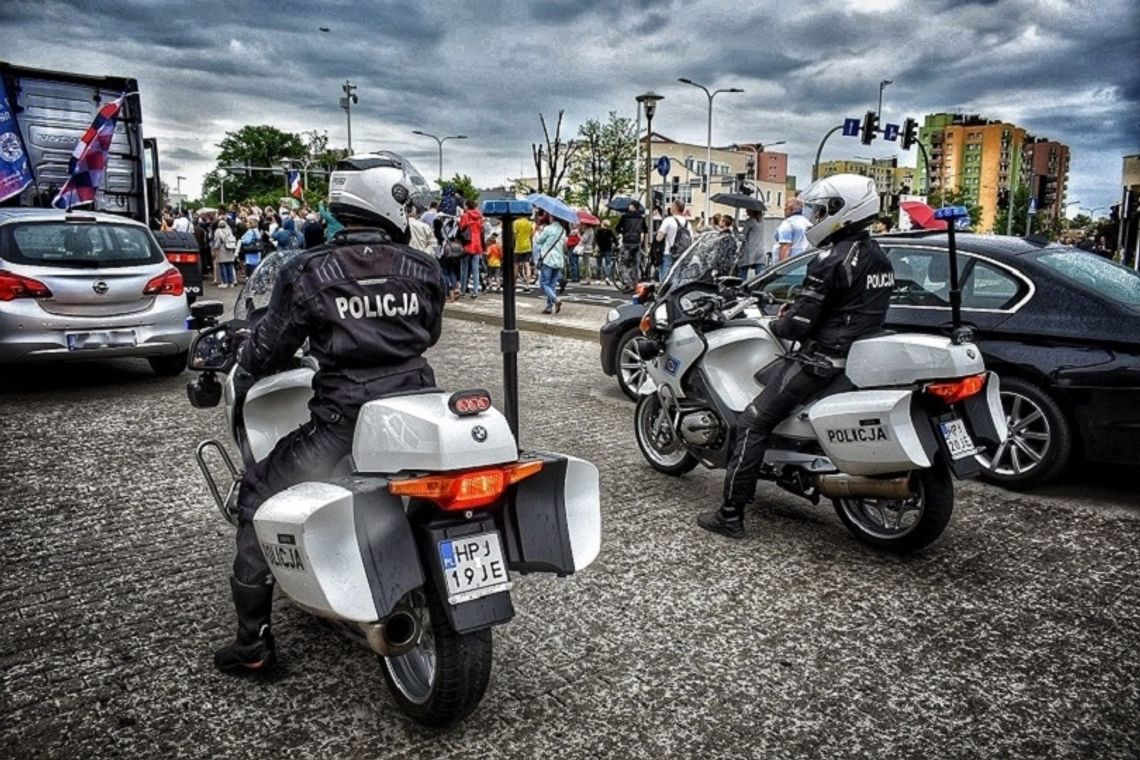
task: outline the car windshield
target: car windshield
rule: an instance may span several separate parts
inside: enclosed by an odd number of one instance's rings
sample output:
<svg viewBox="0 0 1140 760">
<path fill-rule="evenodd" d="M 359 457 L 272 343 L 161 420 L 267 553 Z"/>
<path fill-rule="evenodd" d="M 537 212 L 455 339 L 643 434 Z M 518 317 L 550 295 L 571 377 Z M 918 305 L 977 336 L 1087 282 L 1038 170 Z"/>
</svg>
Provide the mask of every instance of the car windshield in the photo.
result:
<svg viewBox="0 0 1140 760">
<path fill-rule="evenodd" d="M 1140 310 L 1140 275 L 1135 271 L 1114 263 L 1094 254 L 1074 249 L 1055 250 L 1046 250 L 1036 257 L 1037 262 L 1041 263 L 1071 282 L 1081 285 L 1131 309 Z"/>
<path fill-rule="evenodd" d="M 165 258 L 150 232 L 142 227 L 124 224 L 62 221 L 58 222 L 26 222 L 4 226 L 0 238 L 0 259 L 19 264 L 58 267 L 91 268 L 137 266 L 164 262 Z"/>
<path fill-rule="evenodd" d="M 275 284 L 284 264 L 301 254 L 305 253 L 305 249 L 286 249 L 273 252 L 263 259 L 241 289 L 234 307 L 234 318 L 241 320 L 249 320 L 256 317 L 255 313 L 267 307 Z"/>
<path fill-rule="evenodd" d="M 691 246 L 679 257 L 662 282 L 662 290 L 671 289 L 687 283 L 702 279 L 712 282 L 719 277 L 735 275 L 738 252 L 738 242 L 734 234 L 717 231 L 708 231 L 697 235 Z"/>
</svg>

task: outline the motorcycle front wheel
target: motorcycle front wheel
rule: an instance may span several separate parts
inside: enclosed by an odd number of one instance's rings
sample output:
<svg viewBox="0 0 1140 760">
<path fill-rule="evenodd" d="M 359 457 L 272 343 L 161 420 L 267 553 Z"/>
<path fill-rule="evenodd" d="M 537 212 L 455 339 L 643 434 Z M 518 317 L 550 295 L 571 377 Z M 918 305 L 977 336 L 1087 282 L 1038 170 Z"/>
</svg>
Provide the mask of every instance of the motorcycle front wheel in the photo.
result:
<svg viewBox="0 0 1140 760">
<path fill-rule="evenodd" d="M 464 634 L 457 633 L 449 623 L 439 594 L 433 582 L 428 581 L 413 608 L 420 619 L 422 632 L 419 643 L 412 650 L 398 657 L 382 657 L 384 678 L 401 711 L 421 724 L 431 727 L 444 727 L 458 722 L 473 712 L 481 701 L 490 679 L 493 652 L 491 628 Z"/>
<path fill-rule="evenodd" d="M 637 404 L 635 414 L 635 435 L 642 454 L 654 469 L 667 475 L 680 476 L 694 469 L 699 462 L 685 447 L 672 427 L 671 423 L 656 394 L 649 394 L 641 397 Z"/>
<path fill-rule="evenodd" d="M 833 498 L 833 505 L 840 519 L 851 533 L 862 542 L 900 554 L 910 553 L 922 549 L 937 539 L 947 527 L 953 511 L 954 493 L 952 477 L 947 466 L 939 460 L 931 467 L 914 474 L 915 494 L 910 499 L 896 500 L 857 498 Z"/>
</svg>

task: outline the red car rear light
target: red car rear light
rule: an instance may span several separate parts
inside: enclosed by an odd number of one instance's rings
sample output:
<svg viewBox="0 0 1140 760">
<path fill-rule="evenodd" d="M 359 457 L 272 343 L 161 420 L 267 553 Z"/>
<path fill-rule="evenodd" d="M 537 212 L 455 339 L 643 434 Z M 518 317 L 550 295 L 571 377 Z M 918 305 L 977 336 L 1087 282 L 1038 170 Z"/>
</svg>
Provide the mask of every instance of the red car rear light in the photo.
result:
<svg viewBox="0 0 1140 760">
<path fill-rule="evenodd" d="M 183 279 L 177 269 L 171 268 L 160 275 L 151 279 L 144 288 L 143 295 L 168 295 L 179 296 L 183 295 L 184 290 Z"/>
<path fill-rule="evenodd" d="M 500 467 L 424 476 L 389 482 L 389 491 L 394 495 L 425 499 L 434 502 L 443 510 L 460 511 L 486 506 L 497 501 L 510 486 L 541 471 L 544 462 L 535 460 L 514 463 Z"/>
<path fill-rule="evenodd" d="M 951 405 L 977 394 L 985 387 L 986 377 L 984 373 L 955 380 L 928 384 L 924 388 L 924 392 L 938 398 L 946 404 Z"/>
<path fill-rule="evenodd" d="M 0 301 L 6 302 L 21 298 L 51 298 L 52 294 L 49 288 L 40 281 L 5 271 L 0 269 Z"/>
<path fill-rule="evenodd" d="M 197 264 L 199 260 L 199 254 L 192 252 L 167 252 L 166 257 L 169 262 L 175 264 Z"/>
</svg>

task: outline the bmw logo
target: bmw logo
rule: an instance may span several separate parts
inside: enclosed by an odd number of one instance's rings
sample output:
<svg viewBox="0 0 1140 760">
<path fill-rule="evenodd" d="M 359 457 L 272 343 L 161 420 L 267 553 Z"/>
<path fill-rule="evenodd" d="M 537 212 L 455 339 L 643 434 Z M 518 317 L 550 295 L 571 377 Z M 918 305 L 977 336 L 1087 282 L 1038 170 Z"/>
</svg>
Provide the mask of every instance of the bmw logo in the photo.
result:
<svg viewBox="0 0 1140 760">
<path fill-rule="evenodd" d="M 485 442 L 488 436 L 487 430 L 482 426 L 476 426 L 472 429 L 471 434 L 474 440 L 479 443 Z"/>
<path fill-rule="evenodd" d="M 976 358 L 976 354 L 974 350 L 972 349 L 967 349 L 966 354 L 969 359 L 973 360 Z"/>
</svg>

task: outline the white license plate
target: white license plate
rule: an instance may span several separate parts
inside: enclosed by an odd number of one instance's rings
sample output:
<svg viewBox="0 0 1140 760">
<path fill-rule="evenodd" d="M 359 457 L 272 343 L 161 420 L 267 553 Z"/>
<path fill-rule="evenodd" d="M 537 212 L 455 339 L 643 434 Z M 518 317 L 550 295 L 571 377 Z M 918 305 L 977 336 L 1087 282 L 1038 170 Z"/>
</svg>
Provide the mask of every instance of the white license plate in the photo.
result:
<svg viewBox="0 0 1140 760">
<path fill-rule="evenodd" d="M 945 441 L 952 458 L 956 460 L 972 456 L 976 453 L 976 448 L 969 434 L 965 424 L 962 420 L 955 419 L 939 424 L 940 430 Z"/>
<path fill-rule="evenodd" d="M 135 346 L 137 342 L 134 330 L 111 330 L 109 331 L 87 332 L 67 333 L 66 338 L 69 350 L 79 350 L 101 348 Z"/>
<path fill-rule="evenodd" d="M 511 586 L 506 565 L 502 555 L 500 539 L 496 531 L 451 540 L 439 541 L 438 547 L 447 587 L 448 602 L 453 605 L 473 600 L 491 594 L 509 590 Z"/>
</svg>

